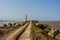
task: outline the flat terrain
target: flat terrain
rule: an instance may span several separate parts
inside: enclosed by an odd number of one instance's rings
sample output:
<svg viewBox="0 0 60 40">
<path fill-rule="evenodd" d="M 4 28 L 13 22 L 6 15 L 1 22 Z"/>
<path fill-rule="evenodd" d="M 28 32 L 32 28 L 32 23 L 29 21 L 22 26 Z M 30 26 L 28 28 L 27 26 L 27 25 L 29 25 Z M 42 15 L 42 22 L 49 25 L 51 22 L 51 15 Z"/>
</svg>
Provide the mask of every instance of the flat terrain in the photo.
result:
<svg viewBox="0 0 60 40">
<path fill-rule="evenodd" d="M 19 38 L 18 40 L 30 40 L 30 32 L 31 22 L 29 25 Z"/>
<path fill-rule="evenodd" d="M 30 23 L 26 23 L 22 26 L 17 27 L 19 26 L 16 27 L 18 28 L 14 27 L 8 27 L 4 28 L 4 27 L 0 29 L 0 40 L 16 40 L 16 39 L 23 31 L 27 26 L 28 28 L 28 24 Z"/>
<path fill-rule="evenodd" d="M 33 34 L 32 38 L 34 38 L 35 36 L 42 40 L 43 39 L 47 40 L 47 38 L 46 38 L 47 36 L 45 35 L 46 34 L 46 32 L 44 32 L 44 30 L 42 30 L 41 28 L 40 29 L 36 27 L 35 22 L 28 22 L 24 24 L 23 26 L 20 26 L 16 28 L 16 27 L 9 27 L 9 28 L 7 27 L 6 28 L 0 29 L 0 40 L 31 40 L 30 37 L 31 36 L 31 29 L 30 29 L 31 27 L 35 27 L 35 28 L 33 28 L 33 30 L 32 30 L 33 32 L 32 32 Z M 39 22 L 40 24 L 45 24 L 48 25 L 49 27 L 51 27 L 51 28 L 56 28 L 56 29 L 60 30 L 60 21 L 41 21 Z M 42 34 L 42 33 L 45 33 L 45 34 Z M 34 25 L 34 26 L 33 26 Z M 48 29 L 47 29 L 48 30 Z M 34 32 L 35 31 L 35 32 Z M 41 33 L 40 33 L 41 32 Z M 48 34 L 48 33 L 47 34 Z"/>
<path fill-rule="evenodd" d="M 22 30 L 23 32 L 23 30 L 28 24 L 28 23 L 22 27 L 15 30 L 14 31 L 14 32 L 9 35 L 5 40 L 16 40 L 16 39 L 20 34 Z"/>
<path fill-rule="evenodd" d="M 50 27 L 52 28 L 53 27 L 59 30 L 60 32 L 60 21 L 40 21 L 40 24 L 46 24 Z"/>
<path fill-rule="evenodd" d="M 21 28 L 21 26 L 18 28 L 14 30 L 12 30 L 4 35 L 0 37 L 0 40 L 26 40 L 26 39 L 30 40 L 30 28 L 31 24 L 32 23 L 29 22 L 25 23 L 25 26 L 24 24 Z M 8 30 L 8 29 L 7 28 L 7 30 Z"/>
</svg>

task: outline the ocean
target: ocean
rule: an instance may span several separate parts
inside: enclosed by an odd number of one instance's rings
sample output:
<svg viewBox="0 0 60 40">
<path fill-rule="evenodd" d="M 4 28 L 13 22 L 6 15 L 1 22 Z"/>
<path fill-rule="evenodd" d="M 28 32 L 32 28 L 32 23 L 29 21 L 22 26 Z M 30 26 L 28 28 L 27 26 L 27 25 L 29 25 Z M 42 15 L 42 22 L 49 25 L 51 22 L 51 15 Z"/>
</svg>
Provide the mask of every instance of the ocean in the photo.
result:
<svg viewBox="0 0 60 40">
<path fill-rule="evenodd" d="M 15 23 L 19 21 L 17 21 L 7 20 L 0 20 L 0 26 L 4 26 L 2 25 L 10 23 Z"/>
<path fill-rule="evenodd" d="M 40 21 L 41 24 L 47 24 L 50 28 L 54 28 L 59 30 L 60 32 L 60 21 Z"/>
</svg>

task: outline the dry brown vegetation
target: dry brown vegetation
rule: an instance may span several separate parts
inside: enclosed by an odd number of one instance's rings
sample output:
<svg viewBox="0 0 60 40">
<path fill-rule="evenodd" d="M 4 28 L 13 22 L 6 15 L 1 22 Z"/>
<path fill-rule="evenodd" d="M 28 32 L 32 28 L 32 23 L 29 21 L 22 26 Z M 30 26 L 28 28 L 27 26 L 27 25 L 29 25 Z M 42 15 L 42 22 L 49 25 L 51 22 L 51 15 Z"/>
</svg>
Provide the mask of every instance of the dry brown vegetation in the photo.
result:
<svg viewBox="0 0 60 40">
<path fill-rule="evenodd" d="M 24 23 L 20 24 L 16 23 L 13 24 L 9 23 L 8 25 L 4 24 L 4 25 L 0 27 L 0 37 L 1 37 L 7 34 L 11 31 L 15 30 L 20 27 L 24 25 L 22 24 L 26 24 Z M 16 25 L 17 24 L 19 25 Z"/>
<path fill-rule="evenodd" d="M 31 29 L 31 34 L 32 40 L 57 40 L 53 37 L 48 35 L 48 32 L 50 32 L 52 27 L 57 28 L 55 29 L 60 29 L 59 25 L 60 27 L 60 22 L 56 21 L 39 21 L 41 22 L 38 21 L 34 22 L 36 21 L 32 21 L 31 26 L 30 24 L 31 28 L 30 31 Z M 0 39 L 1 40 L 1 38 L 2 38 L 8 34 L 12 31 L 16 30 L 16 29 L 20 28 L 28 22 L 18 22 L 16 23 L 10 24 L 12 23 L 10 23 L 6 25 L 5 23 L 4 25 L 0 27 Z M 27 33 L 27 32 L 26 31 L 26 33 Z M 57 34 L 57 33 L 56 32 L 56 34 Z M 56 35 L 55 34 L 55 36 L 56 36 Z"/>
<path fill-rule="evenodd" d="M 31 25 L 31 30 L 32 40 L 56 40 L 56 38 L 54 37 L 58 36 L 56 35 L 60 33 L 57 29 L 57 31 L 57 32 L 53 30 L 51 31 L 54 31 L 53 36 L 53 37 L 50 35 L 48 35 L 49 32 L 52 33 L 50 32 L 52 28 L 56 28 L 56 29 L 60 28 L 57 26 L 60 26 L 59 24 L 60 22 L 55 21 L 57 22 L 53 21 L 49 22 L 50 21 L 45 22 L 47 21 L 42 21 L 38 23 L 33 22 L 32 27 Z M 58 27 L 59 28 L 57 28 L 57 27 Z"/>
</svg>

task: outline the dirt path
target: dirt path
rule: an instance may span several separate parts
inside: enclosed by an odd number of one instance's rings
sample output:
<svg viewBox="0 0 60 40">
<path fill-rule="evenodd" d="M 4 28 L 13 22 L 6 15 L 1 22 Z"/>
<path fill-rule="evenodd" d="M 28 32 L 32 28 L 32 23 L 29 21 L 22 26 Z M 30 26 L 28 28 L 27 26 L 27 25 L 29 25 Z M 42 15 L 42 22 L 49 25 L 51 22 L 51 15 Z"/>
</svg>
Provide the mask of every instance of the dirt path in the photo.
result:
<svg viewBox="0 0 60 40">
<path fill-rule="evenodd" d="M 27 28 L 18 39 L 19 40 L 30 40 L 30 33 L 31 21 L 29 25 Z"/>
<path fill-rule="evenodd" d="M 27 24 L 20 28 L 16 30 L 14 30 L 14 32 L 9 35 L 5 40 L 16 40 L 16 39 L 18 36 L 22 31 L 28 24 L 27 22 Z"/>
</svg>

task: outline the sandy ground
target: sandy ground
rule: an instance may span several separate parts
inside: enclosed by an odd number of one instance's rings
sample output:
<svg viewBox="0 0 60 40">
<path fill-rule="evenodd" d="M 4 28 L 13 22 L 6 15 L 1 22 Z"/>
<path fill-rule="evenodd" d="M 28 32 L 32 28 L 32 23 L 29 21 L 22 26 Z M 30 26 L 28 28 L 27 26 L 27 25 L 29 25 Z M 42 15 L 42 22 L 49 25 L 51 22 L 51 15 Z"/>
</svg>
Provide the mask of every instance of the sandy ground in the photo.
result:
<svg viewBox="0 0 60 40">
<path fill-rule="evenodd" d="M 29 25 L 27 28 L 22 34 L 19 38 L 18 40 L 30 40 L 30 33 L 31 21 Z"/>
<path fill-rule="evenodd" d="M 12 31 L 2 38 L 0 38 L 0 40 L 16 40 L 17 36 L 21 33 L 22 29 L 24 29 L 28 24 L 27 22 L 25 25 L 20 28 L 16 29 L 17 30 Z"/>
<path fill-rule="evenodd" d="M 13 32 L 14 33 L 10 35 L 5 39 L 8 40 L 16 40 L 16 39 L 21 32 L 23 28 L 24 28 L 28 25 L 27 24 L 25 25 L 21 28 L 18 29 Z"/>
</svg>

